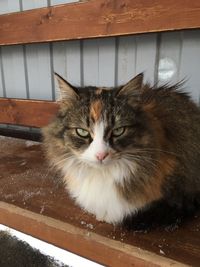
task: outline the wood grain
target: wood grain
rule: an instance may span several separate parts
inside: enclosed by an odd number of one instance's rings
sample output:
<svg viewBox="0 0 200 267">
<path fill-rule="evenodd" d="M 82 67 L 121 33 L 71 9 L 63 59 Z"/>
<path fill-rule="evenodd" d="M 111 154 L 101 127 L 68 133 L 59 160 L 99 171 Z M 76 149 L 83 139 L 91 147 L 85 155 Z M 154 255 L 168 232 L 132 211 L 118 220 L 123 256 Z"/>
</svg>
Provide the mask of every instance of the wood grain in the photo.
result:
<svg viewBox="0 0 200 267">
<path fill-rule="evenodd" d="M 22 12 L 4 15 L 0 15 L 0 45 L 22 44 L 27 43 L 43 42 L 100 37 L 127 35 L 139 33 L 154 32 L 185 29 L 200 28 L 200 1 L 180 0 L 175 1 L 173 0 L 122 0 L 92 0 L 90 1 L 82 1 L 78 3 L 74 3 L 38 9 Z"/>
<path fill-rule="evenodd" d="M 58 108 L 56 102 L 49 101 L 31 100 L 16 99 L 6 98 L 0 98 L 0 123 L 14 124 L 26 126 L 37 127 L 42 127 L 48 124 L 49 121 L 54 117 L 56 113 Z"/>
<path fill-rule="evenodd" d="M 4 202 L 0 202 L 0 216 L 1 214 L 0 222 L 8 226 L 23 232 L 70 251 L 107 266 L 114 266 L 127 267 L 132 266 L 143 267 L 141 266 L 156 267 L 161 266 L 163 267 L 172 265 L 175 267 L 182 267 L 187 266 L 173 260 L 167 259 L 150 252 L 138 248 L 133 246 L 123 244 L 119 242 L 79 228 L 70 224 L 64 223 L 58 220 L 22 209 L 18 207 Z"/>
<path fill-rule="evenodd" d="M 143 266 L 149 267 L 154 266 L 183 266 L 183 264 L 190 266 L 199 267 L 200 257 L 200 212 L 178 227 L 176 225 L 171 228 L 162 227 L 148 231 L 128 231 L 122 228 L 94 220 L 95 218 L 78 207 L 68 195 L 64 186 L 60 181 L 59 175 L 54 173 L 48 166 L 40 143 L 30 142 L 30 141 L 4 137 L 0 137 L 0 200 L 4 203 L 0 203 L 0 222 L 23 232 L 28 233 L 34 236 L 88 258 L 108 266 L 136 267 Z"/>
</svg>

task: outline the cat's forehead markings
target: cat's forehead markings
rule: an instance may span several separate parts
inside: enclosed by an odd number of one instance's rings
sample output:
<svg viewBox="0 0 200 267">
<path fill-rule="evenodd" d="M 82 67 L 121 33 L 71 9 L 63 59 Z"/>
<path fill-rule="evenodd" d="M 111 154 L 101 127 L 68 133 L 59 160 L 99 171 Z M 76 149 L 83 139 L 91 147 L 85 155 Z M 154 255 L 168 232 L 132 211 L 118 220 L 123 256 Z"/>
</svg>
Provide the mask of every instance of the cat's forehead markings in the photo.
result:
<svg viewBox="0 0 200 267">
<path fill-rule="evenodd" d="M 102 93 L 103 89 L 101 88 L 99 88 L 95 90 L 95 94 L 98 95 L 100 95 Z"/>
<path fill-rule="evenodd" d="M 96 100 L 92 102 L 90 108 L 90 115 L 91 117 L 95 122 L 99 120 L 102 112 L 102 108 L 103 106 L 101 100 Z"/>
<path fill-rule="evenodd" d="M 95 95 L 99 95 L 103 93 L 103 91 L 109 91 L 113 89 L 114 88 L 104 87 L 100 87 L 95 90 Z"/>
</svg>

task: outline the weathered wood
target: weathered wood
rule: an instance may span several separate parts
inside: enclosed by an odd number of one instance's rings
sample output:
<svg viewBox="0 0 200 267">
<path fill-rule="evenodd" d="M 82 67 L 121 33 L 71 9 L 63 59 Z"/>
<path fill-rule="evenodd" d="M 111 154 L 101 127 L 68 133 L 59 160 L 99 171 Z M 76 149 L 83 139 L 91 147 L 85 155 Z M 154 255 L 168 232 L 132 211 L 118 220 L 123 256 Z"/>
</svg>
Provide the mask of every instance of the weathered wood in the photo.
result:
<svg viewBox="0 0 200 267">
<path fill-rule="evenodd" d="M 68 196 L 64 187 L 59 181 L 61 180 L 49 168 L 44 159 L 44 155 L 41 148 L 42 144 L 23 140 L 1 137 L 0 142 L 0 201 L 5 202 L 0 204 L 0 223 L 5 224 L 16 229 L 34 236 L 88 258 L 106 265 L 107 266 L 139 266 L 183 266 L 183 263 L 192 266 L 199 266 L 200 258 L 200 213 L 190 220 L 186 221 L 181 227 L 155 229 L 149 232 L 128 231 L 112 225 L 101 222 L 95 220 L 95 218 L 79 208 Z"/>
<path fill-rule="evenodd" d="M 49 101 L 31 100 L 15 99 L 5 98 L 0 98 L 0 123 L 14 124 L 26 126 L 38 127 L 42 127 L 46 125 L 51 119 L 55 114 L 58 108 L 56 103 L 54 102 Z"/>
<path fill-rule="evenodd" d="M 180 0 L 175 1 L 173 0 L 122 0 L 92 0 L 90 1 L 82 1 L 78 3 L 74 3 L 38 9 L 23 12 L 4 15 L 0 15 L 0 45 L 6 45 L 27 43 L 44 42 L 88 38 L 125 35 L 148 32 L 156 32 L 174 30 L 200 28 L 200 1 Z"/>
<path fill-rule="evenodd" d="M 185 265 L 169 259 L 164 258 L 153 253 L 140 249 L 136 247 L 121 243 L 86 230 L 80 228 L 49 217 L 28 211 L 4 202 L 0 202 L 0 222 L 8 226 L 33 236 L 70 251 L 92 260 L 108 266 L 117 266 L 124 267 L 135 266 L 139 267 L 146 266 L 150 267 L 167 266 L 184 267 Z"/>
</svg>

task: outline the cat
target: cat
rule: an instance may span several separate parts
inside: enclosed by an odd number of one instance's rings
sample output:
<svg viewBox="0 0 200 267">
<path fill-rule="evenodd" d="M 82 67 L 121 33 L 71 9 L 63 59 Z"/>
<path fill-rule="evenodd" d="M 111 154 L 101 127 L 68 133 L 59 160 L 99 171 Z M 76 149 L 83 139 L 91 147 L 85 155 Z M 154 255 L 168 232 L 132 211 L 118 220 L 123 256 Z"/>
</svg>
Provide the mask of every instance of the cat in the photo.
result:
<svg viewBox="0 0 200 267">
<path fill-rule="evenodd" d="M 114 88 L 95 87 L 91 86 L 83 88 L 74 87 L 60 76 L 55 73 L 60 89 L 59 111 L 54 121 L 43 129 L 44 144 L 47 156 L 51 164 L 61 171 L 66 187 L 70 195 L 81 208 L 94 215 L 97 220 L 113 224 L 119 224 L 128 218 L 146 211 L 157 203 L 163 202 L 165 206 L 172 207 L 179 211 L 193 209 L 199 201 L 200 183 L 200 110 L 194 102 L 190 99 L 189 95 L 181 90 L 181 84 L 170 86 L 153 87 L 143 83 L 143 74 L 141 73 L 124 85 Z"/>
</svg>

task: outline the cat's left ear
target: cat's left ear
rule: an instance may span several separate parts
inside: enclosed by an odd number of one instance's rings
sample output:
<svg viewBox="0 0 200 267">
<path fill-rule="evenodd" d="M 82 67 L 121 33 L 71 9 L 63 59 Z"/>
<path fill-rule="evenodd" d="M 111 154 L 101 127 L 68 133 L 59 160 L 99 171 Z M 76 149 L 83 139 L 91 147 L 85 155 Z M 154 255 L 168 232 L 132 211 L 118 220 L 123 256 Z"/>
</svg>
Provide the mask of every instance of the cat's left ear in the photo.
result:
<svg viewBox="0 0 200 267">
<path fill-rule="evenodd" d="M 138 93 L 142 87 L 143 81 L 143 73 L 140 73 L 121 88 L 119 90 L 117 93 L 117 96 L 123 96 L 132 97 L 138 95 Z"/>
<path fill-rule="evenodd" d="M 60 102 L 65 101 L 70 101 L 79 99 L 79 96 L 76 88 L 74 87 L 59 75 L 56 73 L 54 73 L 54 75 L 58 83 L 59 87 L 60 91 L 59 89 L 60 94 L 59 99 L 56 101 Z"/>
</svg>

